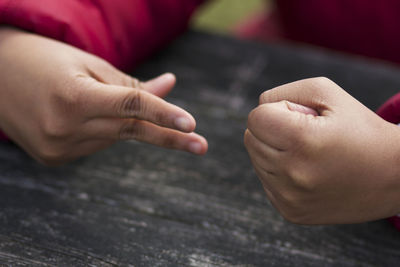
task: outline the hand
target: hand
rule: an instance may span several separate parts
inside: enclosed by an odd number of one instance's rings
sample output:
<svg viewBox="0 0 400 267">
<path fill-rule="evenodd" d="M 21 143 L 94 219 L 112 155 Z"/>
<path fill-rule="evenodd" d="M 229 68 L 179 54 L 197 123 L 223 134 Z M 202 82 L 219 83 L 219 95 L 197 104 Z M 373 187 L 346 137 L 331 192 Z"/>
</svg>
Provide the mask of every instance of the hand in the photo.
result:
<svg viewBox="0 0 400 267">
<path fill-rule="evenodd" d="M 175 77 L 169 73 L 147 82 L 141 83 L 137 80 L 122 73 L 103 60 L 97 57 L 62 43 L 39 36 L 3 27 L 0 31 L 0 128 L 39 162 L 50 165 L 60 164 L 94 152 L 107 147 L 118 140 L 134 139 L 163 147 L 184 150 L 197 154 L 205 154 L 208 145 L 204 138 L 192 132 L 195 128 L 195 121 L 189 113 L 160 99 L 171 90 L 175 83 Z"/>
<path fill-rule="evenodd" d="M 245 144 L 257 173 L 271 202 L 286 219 L 292 222 L 302 224 L 324 224 L 357 223 L 386 217 L 399 213 L 400 207 L 400 127 L 386 122 L 364 106 L 327 78 L 314 78 L 287 84 L 265 92 L 260 97 L 260 105 L 249 114 L 248 127 L 245 134 Z"/>
</svg>

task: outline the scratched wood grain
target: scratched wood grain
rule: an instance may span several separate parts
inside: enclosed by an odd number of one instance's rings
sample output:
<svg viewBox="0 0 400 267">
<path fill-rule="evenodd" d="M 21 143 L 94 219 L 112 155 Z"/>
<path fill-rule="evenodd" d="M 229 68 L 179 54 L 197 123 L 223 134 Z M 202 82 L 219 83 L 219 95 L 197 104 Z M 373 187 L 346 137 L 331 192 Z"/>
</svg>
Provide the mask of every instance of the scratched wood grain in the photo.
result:
<svg viewBox="0 0 400 267">
<path fill-rule="evenodd" d="M 0 266 L 257 266 L 398 266 L 400 262 L 400 234 L 385 221 L 380 221 L 354 225 L 306 227 L 285 222 L 268 202 L 253 171 L 242 142 L 248 112 L 256 105 L 259 93 L 282 83 L 313 76 L 329 76 L 368 106 L 374 109 L 400 88 L 400 71 L 394 67 L 380 63 L 372 64 L 363 59 L 306 48 L 250 43 L 212 35 L 190 32 L 136 71 L 135 76 L 145 79 L 170 70 L 178 75 L 177 87 L 168 100 L 189 110 L 197 119 L 198 131 L 209 139 L 210 152 L 204 157 L 192 156 L 182 152 L 169 151 L 134 142 L 119 143 L 104 151 L 59 168 L 49 168 L 38 165 L 11 143 L 0 144 Z"/>
</svg>

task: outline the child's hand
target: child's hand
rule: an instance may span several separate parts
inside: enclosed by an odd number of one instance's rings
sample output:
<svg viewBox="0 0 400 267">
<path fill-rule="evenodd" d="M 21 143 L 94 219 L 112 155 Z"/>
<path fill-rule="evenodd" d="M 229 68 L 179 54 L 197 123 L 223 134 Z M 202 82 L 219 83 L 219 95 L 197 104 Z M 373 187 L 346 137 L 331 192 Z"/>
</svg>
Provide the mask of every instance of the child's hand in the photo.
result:
<svg viewBox="0 0 400 267">
<path fill-rule="evenodd" d="M 315 78 L 287 84 L 265 92 L 260 96 L 260 105 L 249 114 L 248 129 L 245 134 L 245 143 L 256 171 L 271 202 L 288 221 L 301 224 L 327 224 L 363 222 L 393 215 L 400 211 L 400 128 L 384 121 L 348 94 L 333 82 L 325 78 Z"/>
<path fill-rule="evenodd" d="M 174 86 L 175 76 L 167 74 L 145 83 L 141 83 L 119 71 L 101 59 L 65 44 L 39 36 L 3 27 L 0 31 L 0 127 L 15 141 L 40 162 L 47 164 L 60 164 L 104 148 L 119 140 L 134 139 L 164 147 L 189 151 L 198 154 L 205 154 L 208 145 L 204 138 L 191 132 L 195 129 L 195 119 L 185 111 L 159 98 L 165 96 Z"/>
</svg>

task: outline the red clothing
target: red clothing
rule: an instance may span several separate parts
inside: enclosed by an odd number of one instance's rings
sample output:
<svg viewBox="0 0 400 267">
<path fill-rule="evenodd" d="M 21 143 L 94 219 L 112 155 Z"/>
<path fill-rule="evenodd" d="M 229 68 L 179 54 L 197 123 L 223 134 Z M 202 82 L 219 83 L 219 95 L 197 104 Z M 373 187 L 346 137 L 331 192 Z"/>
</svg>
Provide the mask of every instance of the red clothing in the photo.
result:
<svg viewBox="0 0 400 267">
<path fill-rule="evenodd" d="M 0 24 L 8 24 L 68 43 L 105 59 L 119 68 L 127 68 L 133 66 L 180 34 L 186 27 L 189 18 L 195 7 L 205 0 L 60 0 L 0 0 Z M 268 24 L 266 33 L 335 49 L 384 59 L 400 63 L 400 27 L 400 0 L 390 0 L 371 1 L 363 0 L 333 0 L 329 1 L 313 0 L 277 0 L 277 10 L 275 24 Z M 400 123 L 400 93 L 387 102 L 378 112 L 384 118 L 393 123 Z M 400 230 L 400 216 L 391 219 Z M 5 138 L 0 131 L 0 140 Z"/>
<path fill-rule="evenodd" d="M 392 123 L 399 124 L 400 122 L 400 93 L 398 93 L 391 98 L 380 107 L 377 112 L 381 117 L 388 121 Z"/>
<path fill-rule="evenodd" d="M 378 58 L 400 63 L 400 55 L 399 51 L 400 43 L 400 1 L 396 0 L 331 0 L 327 1 L 315 0 L 277 0 L 278 11 L 282 27 L 287 38 L 298 41 L 310 43 L 334 49 Z"/>
<path fill-rule="evenodd" d="M 203 0 L 34 0 L 0 0 L 0 24 L 8 24 L 55 39 L 62 41 L 99 56 L 110 62 L 117 67 L 126 69 L 139 62 L 183 32 L 193 11 Z"/>
<path fill-rule="evenodd" d="M 236 31 L 239 36 L 264 40 L 288 39 L 294 41 L 308 43 L 342 51 L 378 58 L 394 62 L 400 63 L 400 55 L 399 51 L 400 43 L 400 0 L 350 0 L 275 0 L 276 5 L 269 14 L 265 12 L 258 14 L 239 26 Z"/>
</svg>

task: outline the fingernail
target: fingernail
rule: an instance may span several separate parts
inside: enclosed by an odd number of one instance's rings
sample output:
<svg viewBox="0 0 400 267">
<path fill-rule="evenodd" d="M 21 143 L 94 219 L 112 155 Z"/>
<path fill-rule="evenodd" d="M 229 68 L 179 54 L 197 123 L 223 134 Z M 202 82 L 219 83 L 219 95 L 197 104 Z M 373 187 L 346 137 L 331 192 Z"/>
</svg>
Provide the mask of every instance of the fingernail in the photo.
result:
<svg viewBox="0 0 400 267">
<path fill-rule="evenodd" d="M 191 124 L 192 124 L 190 120 L 184 117 L 180 117 L 176 119 L 175 120 L 175 124 L 178 129 L 182 131 L 188 132 L 192 131 L 192 129 Z"/>
<path fill-rule="evenodd" d="M 170 73 L 166 73 L 161 75 L 156 79 L 161 83 L 167 83 L 171 82 L 175 80 L 175 76 L 172 74 Z"/>
<path fill-rule="evenodd" d="M 189 151 L 195 154 L 200 154 L 202 151 L 202 145 L 200 143 L 196 142 L 191 142 L 189 145 Z"/>
<path fill-rule="evenodd" d="M 171 73 L 166 73 L 162 75 L 163 79 L 168 80 L 170 80 L 175 79 L 175 75 Z"/>
</svg>

